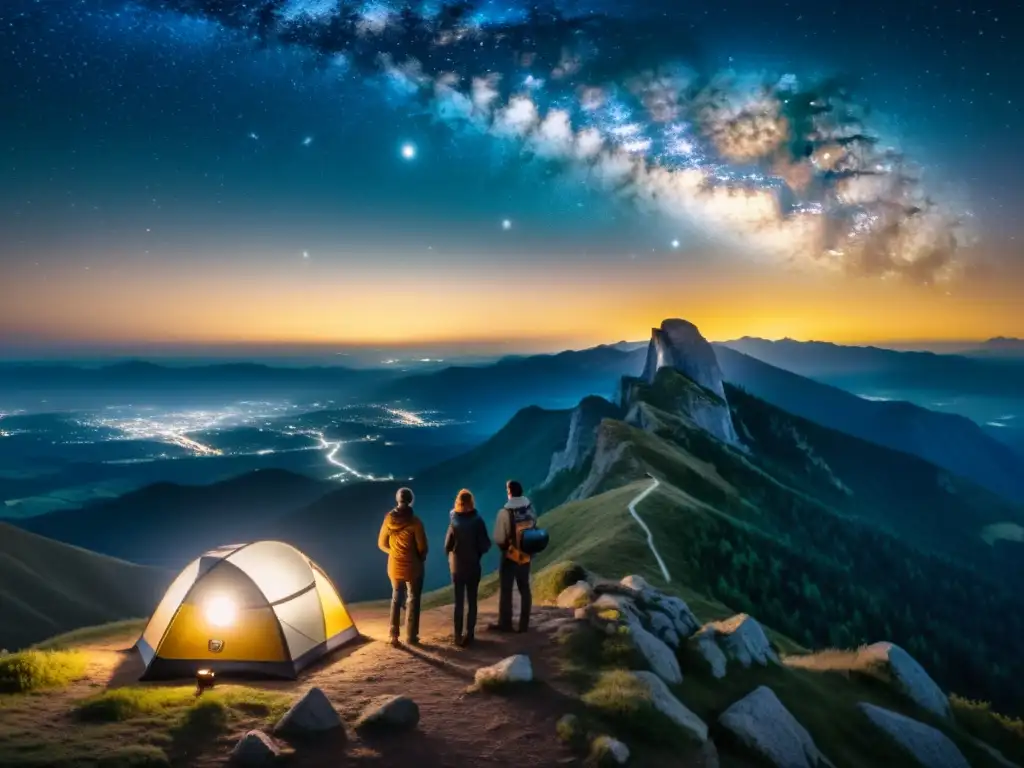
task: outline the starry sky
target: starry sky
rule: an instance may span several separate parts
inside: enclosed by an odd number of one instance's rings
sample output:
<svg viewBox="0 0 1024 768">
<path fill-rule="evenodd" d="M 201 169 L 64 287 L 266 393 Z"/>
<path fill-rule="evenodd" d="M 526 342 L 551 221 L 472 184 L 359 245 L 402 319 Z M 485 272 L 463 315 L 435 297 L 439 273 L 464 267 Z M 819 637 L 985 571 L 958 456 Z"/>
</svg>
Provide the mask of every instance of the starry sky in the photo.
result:
<svg viewBox="0 0 1024 768">
<path fill-rule="evenodd" d="M 381 344 L 537 350 L 639 338 L 666 316 L 685 316 L 717 340 L 747 335 L 878 342 L 1024 336 L 1024 181 L 1024 86 L 1024 12 L 1010 3 L 784 1 L 569 0 L 533 5 L 487 0 L 456 5 L 337 0 L 4 0 L 0 14 L 0 354 L 65 349 L 243 348 L 247 345 Z"/>
</svg>

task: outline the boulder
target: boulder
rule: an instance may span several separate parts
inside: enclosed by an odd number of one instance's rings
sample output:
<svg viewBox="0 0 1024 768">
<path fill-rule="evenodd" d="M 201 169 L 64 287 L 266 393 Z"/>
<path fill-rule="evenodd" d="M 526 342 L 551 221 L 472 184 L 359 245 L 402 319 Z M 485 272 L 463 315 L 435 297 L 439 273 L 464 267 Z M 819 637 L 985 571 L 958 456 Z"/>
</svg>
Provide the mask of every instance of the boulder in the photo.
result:
<svg viewBox="0 0 1024 768">
<path fill-rule="evenodd" d="M 480 686 L 522 683 L 532 682 L 533 678 L 532 664 L 529 657 L 525 655 L 516 655 L 504 659 L 493 665 L 477 669 L 475 675 L 475 683 Z"/>
<path fill-rule="evenodd" d="M 611 610 L 617 611 L 622 615 L 624 619 L 630 618 L 635 619 L 639 619 L 641 613 L 634 600 L 623 595 L 610 593 L 606 593 L 601 595 L 592 603 L 593 607 L 596 611 Z"/>
<path fill-rule="evenodd" d="M 645 671 L 639 671 L 630 673 L 644 689 L 648 692 L 652 706 L 675 723 L 696 741 L 702 743 L 707 741 L 708 730 L 706 725 L 701 719 L 674 696 L 663 680 L 653 673 Z"/>
<path fill-rule="evenodd" d="M 726 709 L 719 719 L 719 723 L 743 748 L 769 763 L 780 768 L 815 768 L 832 765 L 820 752 L 808 732 L 785 707 L 770 688 L 761 686 Z"/>
<path fill-rule="evenodd" d="M 624 743 L 606 735 L 596 737 L 592 743 L 589 762 L 597 766 L 622 766 L 628 763 L 630 756 L 630 751 Z"/>
<path fill-rule="evenodd" d="M 620 584 L 638 597 L 650 595 L 656 592 L 642 576 L 636 575 L 627 575 L 621 579 Z"/>
<path fill-rule="evenodd" d="M 588 582 L 581 580 L 563 590 L 559 595 L 557 599 L 557 605 L 561 608 L 576 608 L 586 604 L 592 601 L 594 596 L 594 591 Z"/>
<path fill-rule="evenodd" d="M 636 648 L 645 658 L 653 672 L 670 684 L 678 684 L 682 682 L 683 678 L 680 666 L 675 653 L 665 642 L 646 630 L 638 620 L 634 619 L 629 622 L 630 635 Z"/>
<path fill-rule="evenodd" d="M 419 722 L 419 707 L 410 697 L 399 695 L 397 696 L 381 696 L 370 701 L 357 719 L 355 724 L 356 730 L 401 730 L 414 728 Z"/>
<path fill-rule="evenodd" d="M 700 622 L 689 608 L 685 601 L 678 597 L 662 595 L 658 600 L 657 609 L 670 617 L 675 625 L 675 629 L 680 638 L 687 638 L 694 634 L 701 626 Z"/>
<path fill-rule="evenodd" d="M 230 763 L 246 768 L 272 765 L 280 754 L 280 750 L 268 736 L 259 730 L 252 730 L 247 733 L 237 742 L 230 755 Z"/>
<path fill-rule="evenodd" d="M 739 614 L 731 618 L 720 622 L 712 622 L 706 625 L 690 638 L 689 644 L 709 665 L 714 677 L 721 678 L 726 674 L 728 661 L 735 661 L 745 668 L 755 663 L 765 666 L 770 662 L 779 663 L 779 659 L 772 648 L 760 624 L 753 618 L 745 614 Z"/>
<path fill-rule="evenodd" d="M 894 740 L 924 768 L 970 768 L 970 764 L 954 743 L 943 733 L 931 726 L 902 715 L 871 704 L 862 702 L 857 705 L 873 724 L 885 732 Z"/>
<path fill-rule="evenodd" d="M 857 653 L 857 665 L 871 666 L 880 665 L 888 669 L 894 682 L 901 692 L 923 708 L 945 719 L 950 719 L 952 715 L 948 698 L 920 664 L 908 653 L 900 647 L 889 642 L 878 642 L 860 649 Z"/>
<path fill-rule="evenodd" d="M 274 732 L 278 734 L 290 734 L 297 735 L 317 733 L 331 730 L 342 727 L 342 720 L 328 698 L 321 689 L 313 687 L 295 703 L 275 725 Z"/>
<path fill-rule="evenodd" d="M 678 650 L 681 642 L 680 638 L 675 628 L 674 622 L 667 616 L 659 611 L 648 611 L 648 616 L 653 634 L 654 634 L 675 650 Z"/>
</svg>

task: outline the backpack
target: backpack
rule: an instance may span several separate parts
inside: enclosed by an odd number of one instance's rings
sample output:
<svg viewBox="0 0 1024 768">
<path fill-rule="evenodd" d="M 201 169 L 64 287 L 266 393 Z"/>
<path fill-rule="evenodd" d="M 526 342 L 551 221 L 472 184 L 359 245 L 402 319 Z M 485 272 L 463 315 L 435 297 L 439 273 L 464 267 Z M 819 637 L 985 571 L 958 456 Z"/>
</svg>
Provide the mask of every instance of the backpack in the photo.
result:
<svg viewBox="0 0 1024 768">
<path fill-rule="evenodd" d="M 510 509 L 509 512 L 513 528 L 513 540 L 510 544 L 506 552 L 506 557 L 516 563 L 522 565 L 531 562 L 531 555 L 526 553 L 523 549 L 523 536 L 525 531 L 536 529 L 536 522 L 531 515 L 527 515 L 521 520 L 517 520 L 515 512 Z"/>
</svg>

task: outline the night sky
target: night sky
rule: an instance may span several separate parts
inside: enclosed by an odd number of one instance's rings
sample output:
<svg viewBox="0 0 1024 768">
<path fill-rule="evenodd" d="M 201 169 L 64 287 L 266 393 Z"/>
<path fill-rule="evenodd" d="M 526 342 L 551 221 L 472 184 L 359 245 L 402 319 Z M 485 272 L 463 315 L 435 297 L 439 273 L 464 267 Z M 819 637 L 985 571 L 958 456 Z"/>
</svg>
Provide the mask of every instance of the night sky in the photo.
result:
<svg viewBox="0 0 1024 768">
<path fill-rule="evenodd" d="M 539 5 L 487 2 L 450 6 L 326 0 L 158 0 L 130 3 L 97 0 L 2 0 L 0 21 L 0 352 L 33 353 L 72 347 L 151 350 L 164 346 L 471 342 L 537 349 L 641 337 L 665 316 L 688 316 L 713 339 L 749 335 L 871 341 L 1024 335 L 1024 140 L 1024 14 L 1016 3 L 730 0 L 713 3 L 591 0 Z"/>
</svg>

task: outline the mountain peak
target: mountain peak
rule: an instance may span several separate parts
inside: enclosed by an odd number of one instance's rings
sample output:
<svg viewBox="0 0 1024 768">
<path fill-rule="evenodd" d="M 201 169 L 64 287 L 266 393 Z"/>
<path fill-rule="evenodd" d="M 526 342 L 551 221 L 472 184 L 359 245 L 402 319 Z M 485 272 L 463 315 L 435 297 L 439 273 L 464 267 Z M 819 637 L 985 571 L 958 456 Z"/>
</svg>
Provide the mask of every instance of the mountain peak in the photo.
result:
<svg viewBox="0 0 1024 768">
<path fill-rule="evenodd" d="M 653 328 L 645 366 L 642 378 L 649 384 L 653 384 L 657 371 L 663 368 L 675 369 L 724 400 L 725 395 L 721 371 L 711 344 L 705 339 L 695 325 L 683 319 L 667 319 L 657 328 Z"/>
</svg>

